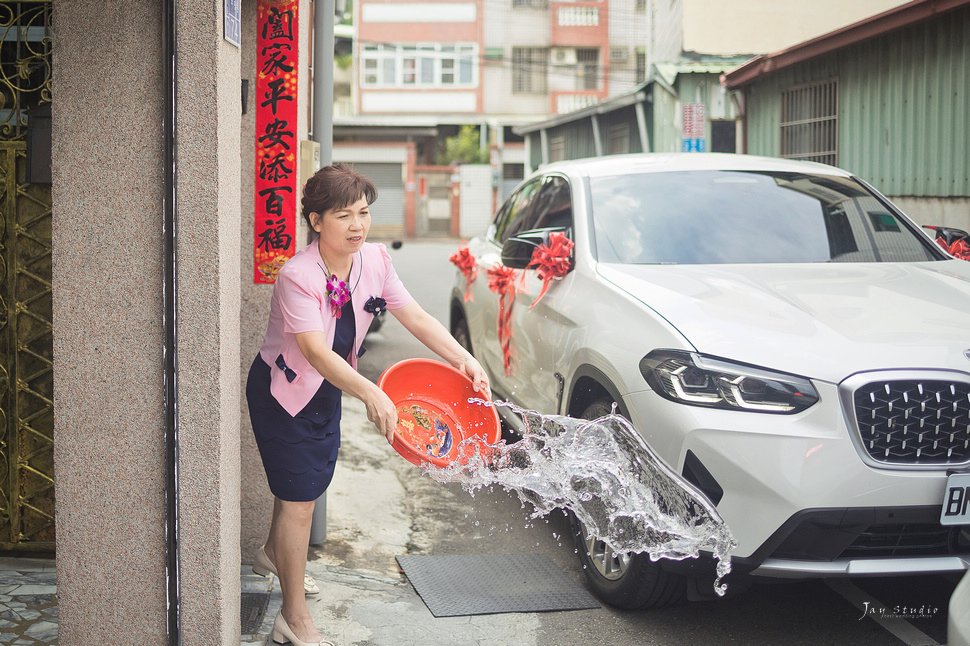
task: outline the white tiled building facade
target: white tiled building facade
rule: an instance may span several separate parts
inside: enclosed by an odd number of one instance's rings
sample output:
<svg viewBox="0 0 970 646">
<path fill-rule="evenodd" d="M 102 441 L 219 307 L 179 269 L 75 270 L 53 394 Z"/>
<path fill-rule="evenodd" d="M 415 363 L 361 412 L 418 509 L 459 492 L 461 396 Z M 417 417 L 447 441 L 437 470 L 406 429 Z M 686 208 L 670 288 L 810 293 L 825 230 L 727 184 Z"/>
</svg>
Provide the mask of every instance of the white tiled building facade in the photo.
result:
<svg viewBox="0 0 970 646">
<path fill-rule="evenodd" d="M 646 39 L 646 3 L 642 0 L 615 0 L 608 3 L 594 0 L 477 0 L 468 2 L 389 0 L 358 0 L 355 7 L 357 68 L 355 106 L 356 115 L 475 115 L 500 122 L 529 120 L 569 111 L 630 89 L 644 74 L 643 58 Z"/>
</svg>

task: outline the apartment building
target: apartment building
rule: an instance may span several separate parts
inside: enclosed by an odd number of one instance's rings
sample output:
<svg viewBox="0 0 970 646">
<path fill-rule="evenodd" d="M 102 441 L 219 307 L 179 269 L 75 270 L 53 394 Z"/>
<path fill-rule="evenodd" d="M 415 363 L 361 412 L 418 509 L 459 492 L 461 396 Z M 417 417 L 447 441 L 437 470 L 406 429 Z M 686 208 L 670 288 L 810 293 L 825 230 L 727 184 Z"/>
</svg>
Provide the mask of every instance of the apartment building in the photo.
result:
<svg viewBox="0 0 970 646">
<path fill-rule="evenodd" d="M 472 115 L 480 122 L 520 121 L 573 110 L 629 89 L 636 83 L 636 56 L 643 58 L 646 29 L 646 3 L 641 0 L 488 0 L 415 2 L 410 0 L 358 0 L 356 4 L 356 47 L 358 66 L 355 115 L 416 115 L 425 116 Z"/>
<path fill-rule="evenodd" d="M 786 0 L 780 3 L 763 0 L 645 0 L 643 10 L 646 26 L 643 43 L 645 82 L 626 92 L 616 94 L 593 106 L 581 106 L 572 112 L 553 114 L 548 119 L 516 127 L 515 132 L 525 137 L 527 171 L 551 161 L 617 153 L 648 151 L 676 152 L 734 152 L 742 149 L 738 123 L 743 108 L 721 85 L 720 76 L 756 55 L 777 51 L 902 4 L 902 0 Z"/>
<path fill-rule="evenodd" d="M 377 179 L 383 195 L 401 206 L 392 210 L 384 203 L 375 222 L 380 233 L 413 235 L 423 230 L 421 209 L 421 168 L 434 166 L 441 141 L 467 123 L 477 126 L 492 169 L 492 183 L 498 199 L 523 177 L 526 159 L 521 137 L 512 133 L 512 128 L 592 105 L 629 90 L 645 78 L 646 2 L 642 0 L 356 0 L 354 6 L 354 61 L 349 115 L 338 111 L 334 122 L 335 160 L 351 162 Z"/>
</svg>

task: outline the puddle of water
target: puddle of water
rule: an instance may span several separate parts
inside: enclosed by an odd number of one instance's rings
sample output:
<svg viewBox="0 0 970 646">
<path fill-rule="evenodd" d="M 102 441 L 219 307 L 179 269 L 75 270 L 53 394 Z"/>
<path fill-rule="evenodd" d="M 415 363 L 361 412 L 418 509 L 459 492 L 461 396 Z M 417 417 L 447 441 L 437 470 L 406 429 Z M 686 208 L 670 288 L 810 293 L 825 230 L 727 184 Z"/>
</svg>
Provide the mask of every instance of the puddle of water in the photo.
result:
<svg viewBox="0 0 970 646">
<path fill-rule="evenodd" d="M 722 596 L 727 588 L 720 580 L 731 571 L 730 554 L 737 544 L 716 509 L 700 491 L 667 466 L 626 419 L 614 413 L 592 421 L 526 411 L 508 403 L 469 399 L 470 404 L 505 406 L 522 416 L 526 424 L 522 440 L 514 444 L 485 445 L 474 436 L 455 447 L 468 459 L 443 467 L 425 466 L 428 476 L 441 483 L 458 483 L 472 495 L 479 489 L 496 485 L 515 492 L 523 503 L 533 506 L 532 519 L 544 516 L 556 509 L 569 509 L 584 524 L 590 534 L 604 541 L 614 553 L 647 553 L 652 560 L 696 558 L 701 550 L 711 552 L 717 561 L 715 591 Z"/>
</svg>

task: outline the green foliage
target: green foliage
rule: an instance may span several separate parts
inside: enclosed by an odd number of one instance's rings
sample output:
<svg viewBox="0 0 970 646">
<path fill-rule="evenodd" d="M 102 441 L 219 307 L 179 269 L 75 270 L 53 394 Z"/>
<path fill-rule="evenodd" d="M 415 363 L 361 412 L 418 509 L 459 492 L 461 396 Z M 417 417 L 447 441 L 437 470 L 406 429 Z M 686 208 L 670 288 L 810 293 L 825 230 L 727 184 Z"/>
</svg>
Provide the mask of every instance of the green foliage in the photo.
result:
<svg viewBox="0 0 970 646">
<path fill-rule="evenodd" d="M 437 157 L 437 163 L 443 165 L 467 163 L 489 163 L 489 151 L 480 147 L 480 137 L 478 127 L 471 125 L 462 125 L 457 135 L 445 139 L 443 147 L 439 151 Z"/>
<path fill-rule="evenodd" d="M 338 0 L 336 10 L 337 8 L 337 24 L 346 25 L 353 25 L 354 21 L 353 10 L 353 3 L 351 0 L 347 0 L 341 13 L 340 8 L 340 2 Z"/>
<path fill-rule="evenodd" d="M 335 54 L 334 60 L 337 67 L 343 70 L 347 70 L 352 66 L 353 60 L 353 56 L 352 52 L 347 54 Z"/>
</svg>

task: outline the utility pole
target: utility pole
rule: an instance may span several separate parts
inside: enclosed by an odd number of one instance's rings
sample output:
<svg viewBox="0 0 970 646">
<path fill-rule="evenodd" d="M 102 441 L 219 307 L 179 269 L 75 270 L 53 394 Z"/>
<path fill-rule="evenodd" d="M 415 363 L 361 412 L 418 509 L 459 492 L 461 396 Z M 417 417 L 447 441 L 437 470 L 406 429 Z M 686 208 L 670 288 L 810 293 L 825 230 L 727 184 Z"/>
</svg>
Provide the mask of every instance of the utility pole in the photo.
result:
<svg viewBox="0 0 970 646">
<path fill-rule="evenodd" d="M 332 164 L 333 152 L 333 109 L 334 95 L 333 91 L 334 77 L 333 73 L 335 40 L 334 35 L 335 18 L 337 9 L 338 0 L 314 0 L 314 27 L 312 105 L 312 139 L 320 144 L 320 154 L 321 166 Z M 345 0 L 339 4 L 345 6 Z"/>
</svg>

